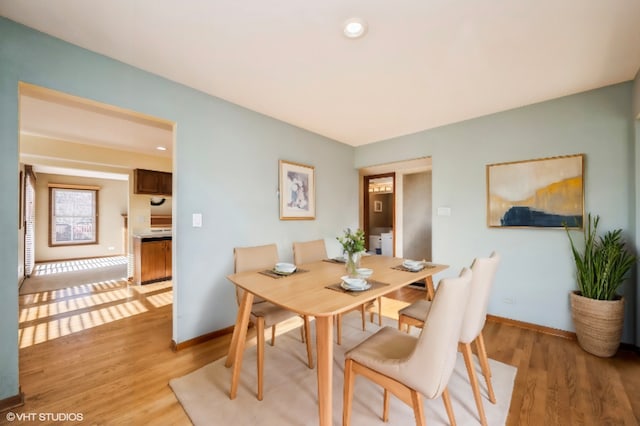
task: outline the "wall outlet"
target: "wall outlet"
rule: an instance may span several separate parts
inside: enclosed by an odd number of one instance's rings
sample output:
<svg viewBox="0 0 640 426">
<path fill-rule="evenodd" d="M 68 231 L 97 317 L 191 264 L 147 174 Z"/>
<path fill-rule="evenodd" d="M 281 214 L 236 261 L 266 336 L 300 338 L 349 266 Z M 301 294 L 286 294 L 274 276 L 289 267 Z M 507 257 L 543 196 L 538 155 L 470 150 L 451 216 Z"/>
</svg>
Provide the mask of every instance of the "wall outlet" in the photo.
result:
<svg viewBox="0 0 640 426">
<path fill-rule="evenodd" d="M 503 298 L 503 303 L 508 304 L 514 304 L 516 303 L 515 298 L 509 297 L 505 297 L 507 298 Z"/>
<path fill-rule="evenodd" d="M 115 249 L 115 247 L 114 246 L 110 246 L 106 249 L 108 249 L 108 251 L 114 251 Z"/>
</svg>

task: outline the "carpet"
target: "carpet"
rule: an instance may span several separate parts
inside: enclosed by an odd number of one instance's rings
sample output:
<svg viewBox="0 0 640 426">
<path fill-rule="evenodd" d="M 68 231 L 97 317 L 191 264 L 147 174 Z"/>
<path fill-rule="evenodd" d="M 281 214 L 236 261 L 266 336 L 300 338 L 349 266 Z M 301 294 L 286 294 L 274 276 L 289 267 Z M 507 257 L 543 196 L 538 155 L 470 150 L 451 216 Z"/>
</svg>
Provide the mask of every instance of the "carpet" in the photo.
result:
<svg viewBox="0 0 640 426">
<path fill-rule="evenodd" d="M 265 356 L 264 399 L 260 402 L 256 398 L 256 346 L 249 347 L 245 351 L 237 399 L 231 401 L 228 396 L 232 370 L 224 367 L 225 358 L 220 359 L 185 376 L 171 380 L 169 384 L 192 421 L 196 425 L 318 425 L 316 369 L 311 370 L 307 368 L 305 346 L 300 340 L 300 332 L 296 329 L 276 338 L 276 346 L 266 345 Z M 383 389 L 360 376 L 356 376 L 352 416 L 352 425 L 411 425 L 415 423 L 412 409 L 393 396 L 391 397 L 389 423 L 381 421 Z M 333 408 L 333 424 L 342 424 L 342 400 L 345 351 L 379 329 L 377 325 L 367 321 L 367 331 L 363 332 L 360 327 L 360 316 L 356 313 L 345 315 L 343 322 L 343 345 L 334 345 Z M 480 379 L 488 425 L 505 425 L 517 368 L 490 359 L 497 404 L 493 405 L 486 398 L 487 393 L 484 378 Z M 477 425 L 479 421 L 474 400 L 462 356 L 460 353 L 449 386 L 456 420 L 458 425 Z M 426 422 L 431 426 L 449 424 L 442 399 L 430 400 L 423 398 Z M 385 317 L 382 324 L 396 327 L 396 321 Z M 481 377 L 479 364 L 476 359 L 476 369 Z"/>
<path fill-rule="evenodd" d="M 35 293 L 85 285 L 101 284 L 123 280 L 127 280 L 127 271 L 128 259 L 123 256 L 110 257 L 41 263 L 36 264 L 32 275 L 24 280 L 19 291 L 20 295 Z"/>
</svg>

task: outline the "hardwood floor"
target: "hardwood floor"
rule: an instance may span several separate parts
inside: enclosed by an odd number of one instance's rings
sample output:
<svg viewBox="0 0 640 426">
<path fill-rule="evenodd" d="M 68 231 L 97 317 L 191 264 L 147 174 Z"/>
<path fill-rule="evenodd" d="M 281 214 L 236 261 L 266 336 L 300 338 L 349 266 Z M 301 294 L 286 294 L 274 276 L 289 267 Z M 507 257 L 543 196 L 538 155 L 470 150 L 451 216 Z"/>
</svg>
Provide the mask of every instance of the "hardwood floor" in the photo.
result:
<svg viewBox="0 0 640 426">
<path fill-rule="evenodd" d="M 191 424 L 167 383 L 170 379 L 184 375 L 226 354 L 230 339 L 229 335 L 173 353 L 170 349 L 172 322 L 170 282 L 130 287 L 124 282 L 114 286 L 101 286 L 81 291 L 56 291 L 20 296 L 20 383 L 25 396 L 25 405 L 13 411 L 17 413 L 81 413 L 85 424 Z M 508 325 L 490 322 L 483 331 L 490 358 L 516 366 L 518 370 L 507 425 L 605 425 L 637 425 L 640 421 L 640 360 L 636 352 L 620 351 L 613 359 L 601 359 L 583 352 L 574 341 L 542 334 Z M 424 296 L 424 291 L 405 289 L 390 296 L 399 300 L 411 301 Z M 391 317 L 402 302 L 383 302 L 383 312 Z M 7 422 L 4 412 L 0 417 L 0 423 Z"/>
</svg>

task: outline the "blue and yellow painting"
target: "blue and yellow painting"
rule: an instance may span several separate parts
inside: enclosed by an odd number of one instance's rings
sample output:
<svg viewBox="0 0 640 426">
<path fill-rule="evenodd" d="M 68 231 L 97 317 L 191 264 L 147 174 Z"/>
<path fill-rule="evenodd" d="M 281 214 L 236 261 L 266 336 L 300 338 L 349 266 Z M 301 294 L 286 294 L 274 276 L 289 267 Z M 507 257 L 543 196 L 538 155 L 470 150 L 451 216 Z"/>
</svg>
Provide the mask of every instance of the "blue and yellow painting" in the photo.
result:
<svg viewBox="0 0 640 426">
<path fill-rule="evenodd" d="M 488 226 L 493 227 L 548 227 L 559 228 L 565 225 L 572 228 L 582 228 L 584 211 L 583 178 L 583 154 L 578 155 L 487 165 L 488 193 Z"/>
</svg>

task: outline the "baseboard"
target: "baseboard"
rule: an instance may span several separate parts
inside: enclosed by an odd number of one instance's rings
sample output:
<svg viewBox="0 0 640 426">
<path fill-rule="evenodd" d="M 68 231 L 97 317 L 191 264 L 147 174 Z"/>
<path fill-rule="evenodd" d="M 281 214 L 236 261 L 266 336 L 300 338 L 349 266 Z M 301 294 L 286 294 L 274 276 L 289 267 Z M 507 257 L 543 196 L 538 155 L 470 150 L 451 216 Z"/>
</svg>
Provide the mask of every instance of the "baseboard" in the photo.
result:
<svg viewBox="0 0 640 426">
<path fill-rule="evenodd" d="M 233 333 L 234 326 L 229 326 L 229 327 L 209 333 L 190 339 L 180 343 L 177 343 L 172 339 L 171 349 L 176 352 L 195 345 L 229 334 Z"/>
<path fill-rule="evenodd" d="M 572 340 L 577 340 L 576 333 L 568 331 L 544 326 L 540 325 L 517 320 L 507 318 L 488 314 L 487 319 L 488 321 L 500 323 L 509 325 L 545 334 L 564 338 Z"/>
<path fill-rule="evenodd" d="M 0 400 L 0 412 L 2 412 L 24 405 L 24 394 L 19 387 L 19 393 L 16 395 Z"/>
</svg>

